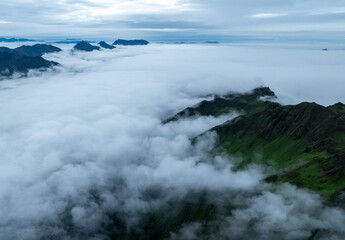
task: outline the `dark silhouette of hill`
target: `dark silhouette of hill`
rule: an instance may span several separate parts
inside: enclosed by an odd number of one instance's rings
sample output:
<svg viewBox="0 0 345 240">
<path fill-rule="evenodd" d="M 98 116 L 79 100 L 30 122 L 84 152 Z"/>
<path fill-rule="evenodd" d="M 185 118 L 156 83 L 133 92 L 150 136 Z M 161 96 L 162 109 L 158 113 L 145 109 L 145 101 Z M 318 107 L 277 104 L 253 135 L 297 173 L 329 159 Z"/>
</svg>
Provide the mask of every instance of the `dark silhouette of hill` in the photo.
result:
<svg viewBox="0 0 345 240">
<path fill-rule="evenodd" d="M 102 48 L 109 49 L 113 49 L 117 47 L 110 45 L 103 41 L 102 41 L 98 43 Z"/>
<path fill-rule="evenodd" d="M 87 41 L 82 41 L 78 43 L 74 46 L 74 48 L 75 50 L 86 51 L 90 52 L 96 50 L 100 50 L 100 47 L 91 45 L 92 44 L 85 42 Z"/>
<path fill-rule="evenodd" d="M 126 46 L 143 45 L 148 45 L 149 43 L 148 41 L 144 40 L 127 40 L 120 39 L 116 40 L 113 44 L 114 45 L 122 45 Z"/>
<path fill-rule="evenodd" d="M 20 39 L 16 38 L 0 38 L 0 42 L 26 42 L 37 41 L 35 40 L 28 39 L 18 38 Z"/>
<path fill-rule="evenodd" d="M 209 101 L 203 101 L 193 107 L 189 107 L 178 113 L 174 116 L 166 120 L 164 123 L 177 120 L 184 117 L 205 116 L 215 116 L 215 117 L 235 111 L 240 112 L 249 112 L 261 110 L 267 107 L 265 102 L 260 100 L 261 97 L 272 98 L 276 98 L 275 94 L 269 88 L 265 87 L 260 87 L 262 88 L 257 88 L 250 92 L 245 94 L 231 93 L 224 96 L 215 96 L 213 100 Z"/>
<path fill-rule="evenodd" d="M 23 74 L 27 74 L 27 72 L 31 69 L 46 69 L 53 66 L 57 65 L 58 63 L 52 61 L 48 61 L 38 56 L 32 57 L 19 55 L 7 52 L 0 52 L 0 75 L 3 76 L 10 76 L 14 73 L 17 72 Z"/>
<path fill-rule="evenodd" d="M 30 56 L 32 57 L 45 55 L 43 54 L 48 53 L 59 52 L 62 50 L 61 49 L 51 45 L 43 44 L 36 44 L 32 46 L 23 46 L 12 49 L 5 47 L 0 47 L 0 52 L 5 52 L 12 53 L 17 55 L 26 56 Z"/>
</svg>

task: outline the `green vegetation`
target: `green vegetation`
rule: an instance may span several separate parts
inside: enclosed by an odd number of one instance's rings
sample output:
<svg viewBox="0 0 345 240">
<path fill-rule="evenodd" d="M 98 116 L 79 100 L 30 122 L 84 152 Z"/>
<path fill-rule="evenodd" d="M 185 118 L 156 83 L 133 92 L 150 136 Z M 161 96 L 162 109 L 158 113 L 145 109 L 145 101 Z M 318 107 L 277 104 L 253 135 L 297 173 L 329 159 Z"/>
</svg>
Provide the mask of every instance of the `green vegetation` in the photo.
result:
<svg viewBox="0 0 345 240">
<path fill-rule="evenodd" d="M 203 101 L 194 107 L 190 107 L 178 113 L 174 116 L 166 120 L 165 123 L 178 120 L 180 118 L 190 117 L 197 116 L 215 116 L 215 117 L 235 111 L 244 113 L 253 113 L 267 108 L 267 104 L 271 102 L 260 101 L 260 97 L 276 98 L 275 94 L 268 88 L 255 88 L 252 92 L 245 94 L 232 93 L 225 96 L 215 96 L 212 101 Z"/>
<path fill-rule="evenodd" d="M 241 161 L 237 163 L 236 168 L 241 170 L 251 164 L 259 164 L 267 167 L 267 181 L 276 182 L 287 182 L 316 191 L 331 199 L 345 189 L 345 104 L 339 103 L 328 107 L 324 107 L 315 103 L 301 103 L 297 105 L 285 106 L 269 101 L 261 101 L 259 97 L 275 97 L 274 93 L 268 88 L 258 88 L 247 94 L 234 94 L 223 97 L 217 97 L 211 101 L 204 101 L 194 108 L 188 108 L 167 121 L 173 121 L 179 118 L 197 115 L 210 116 L 217 116 L 234 110 L 243 114 L 233 120 L 212 129 L 218 133 L 217 151 L 225 152 L 230 155 L 238 156 Z"/>
<path fill-rule="evenodd" d="M 331 106 L 326 108 L 315 103 L 302 103 L 294 106 L 283 106 L 276 104 L 267 105 L 267 109 L 251 114 L 246 114 L 235 119 L 229 123 L 215 128 L 219 136 L 218 148 L 225 150 L 228 154 L 241 156 L 242 160 L 237 167 L 243 168 L 252 163 L 264 164 L 271 167 L 271 175 L 267 180 L 276 181 L 289 182 L 298 186 L 309 188 L 331 198 L 337 195 L 345 186 L 344 166 L 345 162 L 345 124 L 344 105 Z"/>
<path fill-rule="evenodd" d="M 170 237 L 171 233 L 178 232 L 184 224 L 197 222 L 201 224 L 200 236 L 204 236 L 214 231 L 214 226 L 208 223 L 216 219 L 217 211 L 216 206 L 208 201 L 206 197 L 201 195 L 202 196 L 190 196 L 183 201 L 171 202 L 167 208 L 163 208 L 146 215 L 141 221 L 139 231 L 134 229 L 131 232 L 129 239 L 138 240 L 155 240 L 166 239 Z"/>
</svg>

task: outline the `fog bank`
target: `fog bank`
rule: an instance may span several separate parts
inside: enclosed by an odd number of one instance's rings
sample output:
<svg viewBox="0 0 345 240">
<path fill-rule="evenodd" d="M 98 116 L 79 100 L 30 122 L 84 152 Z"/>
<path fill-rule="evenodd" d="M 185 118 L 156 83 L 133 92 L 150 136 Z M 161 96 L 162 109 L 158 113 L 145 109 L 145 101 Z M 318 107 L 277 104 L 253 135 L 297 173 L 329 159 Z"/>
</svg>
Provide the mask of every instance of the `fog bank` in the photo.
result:
<svg viewBox="0 0 345 240">
<path fill-rule="evenodd" d="M 193 145 L 190 139 L 236 116 L 232 114 L 218 117 L 199 117 L 162 125 L 162 121 L 183 109 L 209 97 L 209 94 L 223 94 L 233 91 L 245 92 L 261 85 L 269 86 L 279 97 L 278 101 L 287 104 L 303 101 L 314 101 L 326 105 L 345 100 L 345 86 L 342 82 L 345 76 L 343 69 L 345 51 L 322 52 L 321 50 L 230 46 L 226 45 L 151 45 L 143 47 L 120 47 L 112 51 L 71 52 L 67 45 L 63 45 L 64 52 L 45 55 L 46 59 L 58 61 L 62 65 L 44 73 L 31 72 L 28 78 L 0 81 L 0 216 L 0 239 L 110 239 L 107 226 L 118 227 L 114 216 L 124 222 L 127 228 L 137 227 L 145 214 L 163 209 L 171 202 L 179 203 L 204 193 L 208 196 L 207 201 L 214 205 L 220 215 L 210 223 L 221 226 L 217 234 L 207 232 L 208 239 L 238 239 L 256 236 L 260 239 L 303 239 L 315 234 L 316 239 L 341 239 L 344 235 L 342 224 L 345 219 L 343 210 L 325 206 L 321 197 L 316 194 L 287 185 L 273 186 L 263 183 L 264 173 L 258 165 L 237 173 L 231 170 L 233 158 L 210 153 L 217 136 L 213 133 L 206 134 Z M 197 239 L 200 226 L 198 222 L 191 222 L 171 235 L 171 239 Z M 229 215 L 223 208 L 229 204 L 235 207 Z"/>
</svg>

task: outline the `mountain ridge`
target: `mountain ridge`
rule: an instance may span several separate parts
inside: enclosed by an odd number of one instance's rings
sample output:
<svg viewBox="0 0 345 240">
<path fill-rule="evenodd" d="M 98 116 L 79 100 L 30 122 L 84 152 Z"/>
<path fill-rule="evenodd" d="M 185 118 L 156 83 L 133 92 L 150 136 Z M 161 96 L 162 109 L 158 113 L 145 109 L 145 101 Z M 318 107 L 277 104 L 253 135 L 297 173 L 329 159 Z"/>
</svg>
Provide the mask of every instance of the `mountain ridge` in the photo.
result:
<svg viewBox="0 0 345 240">
<path fill-rule="evenodd" d="M 46 53 L 50 53 L 63 51 L 61 49 L 52 45 L 42 44 L 34 44 L 36 45 L 29 46 L 25 45 L 12 49 L 5 47 L 0 47 L 0 52 L 6 52 L 11 53 L 22 56 L 37 57 L 39 56 L 40 57 L 44 55 Z"/>
<path fill-rule="evenodd" d="M 268 97 L 274 100 L 275 94 L 268 88 L 257 88 L 251 92 L 243 94 L 229 94 L 222 97 L 216 96 L 212 101 L 204 101 L 193 107 L 185 109 L 163 123 L 167 123 L 182 118 L 197 116 L 216 116 L 233 111 L 240 113 L 238 117 L 213 128 L 207 131 L 216 131 L 218 138 L 214 151 L 237 157 L 240 161 L 236 164 L 235 169 L 243 169 L 252 164 L 257 164 L 265 166 L 269 169 L 266 181 L 275 182 L 288 182 L 297 186 L 311 189 L 329 198 L 335 198 L 345 187 L 345 104 L 339 103 L 326 107 L 313 103 L 303 102 L 299 104 L 286 106 L 261 98 Z"/>
<path fill-rule="evenodd" d="M 131 46 L 138 45 L 147 45 L 150 43 L 146 40 L 141 39 L 131 40 L 118 39 L 112 44 L 115 45 Z"/>
<path fill-rule="evenodd" d="M 0 52 L 0 76 L 8 77 L 12 75 L 16 72 L 26 75 L 30 69 L 46 69 L 50 67 L 58 65 L 58 63 L 51 61 L 46 60 L 43 58 L 39 56 L 32 57 L 30 56 L 24 56 L 15 54 L 8 52 Z"/>
<path fill-rule="evenodd" d="M 77 43 L 73 48 L 74 50 L 85 51 L 90 52 L 96 50 L 100 50 L 100 47 L 91 45 L 91 44 L 85 41 L 81 41 Z"/>
</svg>

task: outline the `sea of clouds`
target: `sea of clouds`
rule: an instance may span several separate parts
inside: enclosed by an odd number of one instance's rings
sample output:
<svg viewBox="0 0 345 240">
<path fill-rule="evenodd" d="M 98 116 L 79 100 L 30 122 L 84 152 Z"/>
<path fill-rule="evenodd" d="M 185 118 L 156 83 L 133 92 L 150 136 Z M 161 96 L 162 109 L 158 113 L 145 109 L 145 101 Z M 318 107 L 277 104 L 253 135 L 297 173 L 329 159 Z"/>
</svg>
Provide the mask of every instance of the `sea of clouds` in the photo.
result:
<svg viewBox="0 0 345 240">
<path fill-rule="evenodd" d="M 0 239 L 8 240 L 61 239 L 86 239 L 101 240 L 110 239 L 108 228 L 118 228 L 112 216 L 116 215 L 129 228 L 133 226 L 140 227 L 140 219 L 148 213 L 157 209 L 164 209 L 167 203 L 172 201 L 179 202 L 199 194 L 206 194 L 208 201 L 215 205 L 220 212 L 213 224 L 219 226 L 217 231 L 205 235 L 205 239 L 307 239 L 314 234 L 316 239 L 345 239 L 345 213 L 342 209 L 325 205 L 325 200 L 317 194 L 285 184 L 273 186 L 263 182 L 264 172 L 258 165 L 237 173 L 231 170 L 233 160 L 228 156 L 210 154 L 217 137 L 213 132 L 203 135 L 194 145 L 191 139 L 213 127 L 235 117 L 236 113 L 217 117 L 199 117 L 181 120 L 163 125 L 163 121 L 186 107 L 196 104 L 214 94 L 224 94 L 232 91 L 245 92 L 262 85 L 270 87 L 279 97 L 278 101 L 288 105 L 302 101 L 315 101 L 324 105 L 345 102 L 344 65 L 345 51 L 339 50 L 324 52 L 319 49 L 257 46 L 205 45 L 168 45 L 152 44 L 148 46 L 128 47 L 92 52 L 73 52 L 70 45 L 56 45 L 63 49 L 61 53 L 48 54 L 43 57 L 58 62 L 62 65 L 44 73 L 30 72 L 28 77 L 0 81 Z M 171 239 L 200 239 L 200 222 L 190 222 L 171 234 Z M 235 207 L 231 215 L 223 213 L 222 209 L 227 203 Z"/>
</svg>

